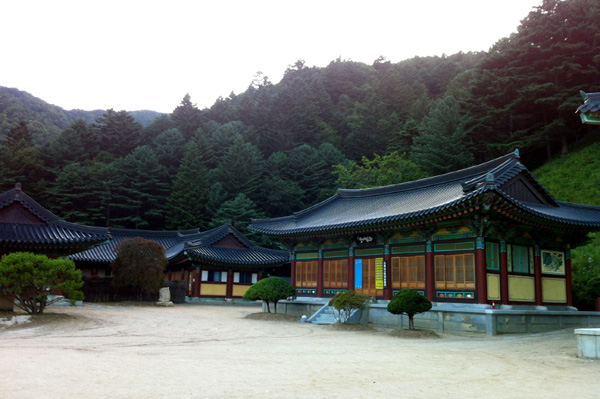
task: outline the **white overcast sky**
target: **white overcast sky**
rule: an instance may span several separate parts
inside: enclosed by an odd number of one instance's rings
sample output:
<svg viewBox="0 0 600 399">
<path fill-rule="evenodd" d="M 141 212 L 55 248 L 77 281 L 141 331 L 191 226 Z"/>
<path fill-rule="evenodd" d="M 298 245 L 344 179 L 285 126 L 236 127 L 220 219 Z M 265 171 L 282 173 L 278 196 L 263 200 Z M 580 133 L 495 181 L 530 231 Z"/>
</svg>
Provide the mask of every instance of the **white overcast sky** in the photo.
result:
<svg viewBox="0 0 600 399">
<path fill-rule="evenodd" d="M 542 0 L 342 0 L 304 0 L 300 1 L 238 0 L 191 1 L 77 0 L 0 0 L 0 86 L 17 88 L 67 110 L 74 109 L 152 110 L 170 113 L 188 92 L 199 108 L 210 107 L 219 96 L 226 97 L 233 91 L 238 94 L 246 90 L 258 70 L 275 83 L 279 82 L 286 68 L 299 59 L 305 60 L 307 66 L 324 67 L 337 58 L 372 64 L 380 55 L 394 63 L 417 56 L 431 56 L 489 49 L 496 41 L 516 31 L 520 22 Z"/>
</svg>

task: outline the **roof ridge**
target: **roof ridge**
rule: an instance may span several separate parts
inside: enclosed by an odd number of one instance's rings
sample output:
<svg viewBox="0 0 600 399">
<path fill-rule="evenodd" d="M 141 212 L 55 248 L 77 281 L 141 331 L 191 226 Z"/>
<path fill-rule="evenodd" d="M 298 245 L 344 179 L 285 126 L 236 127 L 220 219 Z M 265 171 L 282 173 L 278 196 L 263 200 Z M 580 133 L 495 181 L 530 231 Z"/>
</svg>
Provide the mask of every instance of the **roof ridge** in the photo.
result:
<svg viewBox="0 0 600 399">
<path fill-rule="evenodd" d="M 18 202 L 40 219 L 47 223 L 57 220 L 63 220 L 45 208 L 21 190 L 18 182 L 17 187 L 1 194 L 0 195 L 0 209 L 13 203 Z"/>
<path fill-rule="evenodd" d="M 518 159 L 518 153 L 513 152 L 503 156 L 483 163 L 443 174 L 422 179 L 385 186 L 362 189 L 338 189 L 338 193 L 344 198 L 352 198 L 376 195 L 380 195 L 386 193 L 395 193 L 410 190 L 416 186 L 420 188 L 424 188 L 450 182 L 465 180 L 471 177 L 473 178 L 482 176 L 484 177 L 491 165 L 496 165 L 492 170 L 497 168 L 510 160 Z"/>
</svg>

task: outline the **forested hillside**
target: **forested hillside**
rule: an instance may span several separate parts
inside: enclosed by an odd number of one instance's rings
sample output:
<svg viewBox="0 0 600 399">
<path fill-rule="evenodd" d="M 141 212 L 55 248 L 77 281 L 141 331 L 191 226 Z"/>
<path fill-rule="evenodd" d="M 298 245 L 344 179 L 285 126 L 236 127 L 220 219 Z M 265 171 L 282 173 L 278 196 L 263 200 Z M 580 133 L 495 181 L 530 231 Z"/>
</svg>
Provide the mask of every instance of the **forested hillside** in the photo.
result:
<svg viewBox="0 0 600 399">
<path fill-rule="evenodd" d="M 91 123 L 104 114 L 103 110 L 88 111 L 78 110 L 64 110 L 58 106 L 52 105 L 26 92 L 14 88 L 0 87 L 0 139 L 4 138 L 15 125 L 22 121 L 26 121 L 28 128 L 32 135 L 35 144 L 42 145 L 55 140 L 65 128 L 80 118 L 87 123 Z M 153 111 L 133 111 L 129 113 L 145 127 L 161 114 Z"/>
<path fill-rule="evenodd" d="M 283 216 L 305 208 L 331 196 L 339 186 L 353 188 L 401 182 L 460 168 L 508 153 L 519 147 L 530 169 L 539 166 L 555 153 L 566 152 L 571 144 L 591 133 L 573 112 L 582 101 L 578 91 L 600 92 L 600 4 L 594 0 L 548 0 L 524 18 L 518 32 L 497 42 L 488 52 L 461 53 L 440 57 L 418 57 L 393 64 L 381 57 L 371 65 L 337 58 L 324 68 L 310 67 L 300 60 L 289 66 L 279 84 L 258 73 L 245 92 L 218 99 L 210 109 L 198 109 L 187 94 L 170 115 L 162 115 L 144 127 L 130 112 L 107 110 L 93 116 L 69 114 L 80 119 L 72 120 L 59 107 L 47 106 L 25 92 L 9 95 L 0 90 L 0 123 L 3 141 L 0 151 L 0 191 L 11 189 L 18 180 L 23 183 L 24 190 L 65 219 L 78 223 L 153 229 L 210 228 L 232 219 L 242 230 L 250 218 Z"/>
</svg>

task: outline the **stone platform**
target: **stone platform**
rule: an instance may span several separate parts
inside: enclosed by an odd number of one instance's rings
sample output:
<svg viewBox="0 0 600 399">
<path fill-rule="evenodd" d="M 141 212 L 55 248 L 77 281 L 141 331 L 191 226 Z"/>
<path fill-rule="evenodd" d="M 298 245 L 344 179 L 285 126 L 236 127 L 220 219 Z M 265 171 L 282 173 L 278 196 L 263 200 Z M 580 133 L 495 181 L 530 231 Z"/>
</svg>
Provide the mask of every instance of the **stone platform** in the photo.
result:
<svg viewBox="0 0 600 399">
<path fill-rule="evenodd" d="M 415 316 L 414 321 L 416 328 L 424 328 L 441 332 L 447 331 L 460 332 L 476 332 L 490 335 L 518 333 L 534 333 L 552 331 L 568 328 L 583 327 L 600 327 L 600 312 L 581 312 L 572 307 L 560 306 L 501 306 L 494 309 L 489 305 L 483 304 L 459 304 L 434 302 L 432 310 Z M 387 312 L 387 301 L 380 300 L 369 305 L 360 322 L 394 328 L 408 328 L 408 317 L 396 315 Z M 293 301 L 280 301 L 277 308 L 278 312 L 288 314 L 299 318 L 305 314 L 308 318 L 330 300 L 327 298 L 299 298 Z"/>
</svg>

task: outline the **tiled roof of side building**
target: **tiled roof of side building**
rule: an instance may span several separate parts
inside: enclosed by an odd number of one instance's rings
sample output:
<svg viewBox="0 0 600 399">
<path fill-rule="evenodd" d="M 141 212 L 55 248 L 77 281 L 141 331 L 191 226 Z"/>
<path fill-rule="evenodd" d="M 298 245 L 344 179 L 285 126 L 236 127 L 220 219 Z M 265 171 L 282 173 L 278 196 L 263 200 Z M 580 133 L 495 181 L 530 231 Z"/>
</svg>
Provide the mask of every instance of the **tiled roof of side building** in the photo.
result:
<svg viewBox="0 0 600 399">
<path fill-rule="evenodd" d="M 327 231 L 359 228 L 363 226 L 416 218 L 442 211 L 489 191 L 493 191 L 522 209 L 537 216 L 558 222 L 592 227 L 596 228 L 600 227 L 600 207 L 588 207 L 585 212 L 573 204 L 558 203 L 537 181 L 520 162 L 518 152 L 515 152 L 485 163 L 439 176 L 388 186 L 357 190 L 338 190 L 337 194 L 314 206 L 286 217 L 270 219 L 253 220 L 250 226 L 252 230 L 274 235 L 288 235 L 314 233 Z M 525 175 L 530 183 L 544 200 L 547 205 L 536 205 L 514 199 L 499 188 L 518 175 Z"/>
<path fill-rule="evenodd" d="M 251 265 L 272 265 L 284 263 L 289 259 L 288 253 L 283 251 L 277 251 L 257 246 L 229 224 L 225 224 L 216 228 L 202 232 L 196 229 L 181 231 L 161 231 L 122 229 L 110 228 L 111 241 L 107 243 L 85 251 L 69 256 L 72 260 L 81 262 L 112 263 L 116 257 L 115 249 L 120 242 L 127 238 L 139 237 L 157 242 L 165 248 L 168 261 L 177 260 L 186 255 L 193 259 L 222 264 Z M 234 235 L 244 249 L 226 248 L 212 245 L 230 234 Z"/>
<path fill-rule="evenodd" d="M 226 224 L 212 230 L 208 231 L 200 238 L 187 244 L 185 250 L 187 254 L 192 260 L 218 264 L 226 264 L 240 266 L 255 266 L 280 265 L 289 261 L 289 253 L 285 251 L 274 250 L 258 246 L 250 241 L 241 233 L 230 224 Z M 235 248 L 234 247 L 218 245 L 220 241 L 230 235 L 239 242 L 239 246 Z"/>
<path fill-rule="evenodd" d="M 18 183 L 15 188 L 0 194 L 0 211 L 4 215 L 0 223 L 0 243 L 4 244 L 35 245 L 63 245 L 87 244 L 92 245 L 109 240 L 110 236 L 106 233 L 105 229 L 71 223 L 61 219 L 43 207 L 22 191 Z"/>
<path fill-rule="evenodd" d="M 139 237 L 157 242 L 165 248 L 167 259 L 172 259 L 178 255 L 183 251 L 184 243 L 188 240 L 192 240 L 197 238 L 204 234 L 197 229 L 181 231 L 163 231 L 141 230 L 116 228 L 106 229 L 105 229 L 112 239 L 108 242 L 93 248 L 70 256 L 70 259 L 76 261 L 106 263 L 112 263 L 116 257 L 115 249 L 119 243 L 125 239 Z"/>
</svg>

